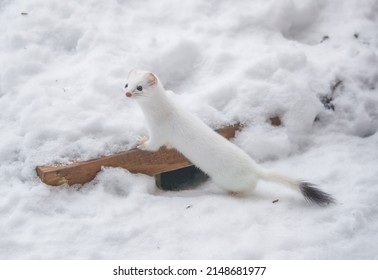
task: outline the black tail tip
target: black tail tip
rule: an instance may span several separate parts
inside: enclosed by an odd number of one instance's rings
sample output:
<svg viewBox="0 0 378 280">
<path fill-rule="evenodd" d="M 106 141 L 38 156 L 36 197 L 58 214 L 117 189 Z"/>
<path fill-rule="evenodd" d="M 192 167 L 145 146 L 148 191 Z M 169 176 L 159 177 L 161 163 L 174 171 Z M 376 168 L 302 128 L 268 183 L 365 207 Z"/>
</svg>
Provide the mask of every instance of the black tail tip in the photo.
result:
<svg viewBox="0 0 378 280">
<path fill-rule="evenodd" d="M 299 184 L 299 188 L 302 194 L 307 201 L 323 206 L 336 203 L 336 201 L 330 194 L 326 193 L 315 187 L 314 186 L 316 185 L 306 182 L 300 182 Z"/>
</svg>

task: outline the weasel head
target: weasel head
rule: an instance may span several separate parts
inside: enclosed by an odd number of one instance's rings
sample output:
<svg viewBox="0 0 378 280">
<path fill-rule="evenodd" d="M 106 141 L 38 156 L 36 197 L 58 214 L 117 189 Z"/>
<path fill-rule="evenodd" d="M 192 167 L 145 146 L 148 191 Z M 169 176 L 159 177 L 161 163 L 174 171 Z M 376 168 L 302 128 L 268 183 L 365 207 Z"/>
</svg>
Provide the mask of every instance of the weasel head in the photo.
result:
<svg viewBox="0 0 378 280">
<path fill-rule="evenodd" d="M 156 75 L 151 72 L 138 70 L 132 70 L 129 74 L 127 83 L 125 84 L 126 93 L 125 95 L 130 98 L 134 98 L 139 101 L 143 101 L 153 100 L 155 96 L 159 94 L 163 90 L 160 82 Z"/>
</svg>

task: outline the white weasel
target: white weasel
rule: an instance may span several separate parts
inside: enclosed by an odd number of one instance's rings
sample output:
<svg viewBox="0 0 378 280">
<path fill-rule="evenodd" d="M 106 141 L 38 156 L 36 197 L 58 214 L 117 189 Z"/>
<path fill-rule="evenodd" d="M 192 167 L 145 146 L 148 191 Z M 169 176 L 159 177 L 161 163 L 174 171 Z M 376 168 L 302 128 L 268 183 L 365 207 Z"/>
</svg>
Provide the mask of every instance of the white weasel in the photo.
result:
<svg viewBox="0 0 378 280">
<path fill-rule="evenodd" d="M 126 86 L 126 96 L 135 99 L 141 108 L 147 121 L 149 137 L 142 137 L 138 138 L 139 149 L 150 151 L 157 151 L 161 146 L 174 147 L 211 178 L 216 185 L 231 193 L 245 193 L 253 190 L 260 179 L 284 184 L 302 193 L 307 200 L 321 205 L 333 203 L 334 199 L 328 194 L 316 188 L 310 183 L 293 179 L 283 175 L 267 170 L 259 165 L 241 149 L 234 144 L 218 134 L 205 124 L 197 117 L 169 99 L 161 83 L 156 75 L 147 71 L 132 70 L 129 74 Z"/>
</svg>

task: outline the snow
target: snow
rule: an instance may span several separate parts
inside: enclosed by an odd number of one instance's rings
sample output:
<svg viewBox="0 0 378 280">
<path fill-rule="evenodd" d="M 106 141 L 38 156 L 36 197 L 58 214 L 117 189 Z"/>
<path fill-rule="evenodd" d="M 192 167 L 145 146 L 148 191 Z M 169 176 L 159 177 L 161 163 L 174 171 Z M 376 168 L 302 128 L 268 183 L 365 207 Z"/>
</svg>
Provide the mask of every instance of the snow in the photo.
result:
<svg viewBox="0 0 378 280">
<path fill-rule="evenodd" d="M 378 148 L 378 0 L 284 0 L 230 1 L 145 1 L 1 0 L 0 8 L 0 259 L 378 259 Z M 278 185 L 261 182 L 253 195 L 237 198 L 226 195 L 209 181 L 195 189 L 178 192 L 162 192 L 155 187 L 153 178 L 117 168 L 104 168 L 94 180 L 80 188 L 47 186 L 40 181 L 35 172 L 36 165 L 60 164 L 89 159 L 129 149 L 135 145 L 136 136 L 147 134 L 142 112 L 136 104 L 125 98 L 123 89 L 129 69 L 150 69 L 156 73 L 178 101 L 214 128 L 237 121 L 245 125 L 233 141 L 262 165 L 292 176 L 314 182 L 337 199 L 337 205 L 324 208 L 310 205 L 298 194 Z M 335 110 L 327 109 L 320 101 L 323 96 L 331 96 Z M 272 127 L 268 119 L 277 115 L 282 119 L 283 126 Z"/>
</svg>

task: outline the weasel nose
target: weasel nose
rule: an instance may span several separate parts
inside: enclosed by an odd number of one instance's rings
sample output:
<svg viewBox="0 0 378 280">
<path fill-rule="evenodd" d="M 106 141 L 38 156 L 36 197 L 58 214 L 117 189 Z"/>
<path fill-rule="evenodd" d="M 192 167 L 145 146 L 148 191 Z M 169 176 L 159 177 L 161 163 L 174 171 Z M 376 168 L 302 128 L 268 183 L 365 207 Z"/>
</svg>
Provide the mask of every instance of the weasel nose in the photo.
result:
<svg viewBox="0 0 378 280">
<path fill-rule="evenodd" d="M 129 97 L 133 96 L 132 95 L 132 93 L 130 92 L 126 92 L 126 96 Z"/>
</svg>

